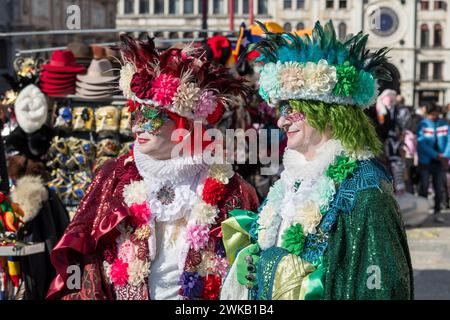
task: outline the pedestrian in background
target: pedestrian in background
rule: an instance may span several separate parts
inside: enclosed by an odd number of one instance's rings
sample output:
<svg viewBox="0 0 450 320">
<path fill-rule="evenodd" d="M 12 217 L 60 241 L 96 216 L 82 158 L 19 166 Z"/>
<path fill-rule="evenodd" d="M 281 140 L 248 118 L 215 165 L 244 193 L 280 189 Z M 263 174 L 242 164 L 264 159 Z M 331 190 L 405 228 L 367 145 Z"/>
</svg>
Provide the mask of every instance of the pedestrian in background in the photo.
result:
<svg viewBox="0 0 450 320">
<path fill-rule="evenodd" d="M 444 161 L 448 161 L 450 157 L 449 128 L 448 122 L 439 118 L 440 109 L 435 103 L 429 103 L 426 107 L 426 113 L 424 118 L 419 124 L 417 129 L 418 145 L 419 169 L 420 178 L 419 191 L 419 196 L 428 197 L 429 178 L 432 177 L 432 182 L 434 194 L 434 205 L 435 221 L 441 223 L 445 221 L 440 215 L 444 189 L 444 182 L 445 172 Z"/>
</svg>

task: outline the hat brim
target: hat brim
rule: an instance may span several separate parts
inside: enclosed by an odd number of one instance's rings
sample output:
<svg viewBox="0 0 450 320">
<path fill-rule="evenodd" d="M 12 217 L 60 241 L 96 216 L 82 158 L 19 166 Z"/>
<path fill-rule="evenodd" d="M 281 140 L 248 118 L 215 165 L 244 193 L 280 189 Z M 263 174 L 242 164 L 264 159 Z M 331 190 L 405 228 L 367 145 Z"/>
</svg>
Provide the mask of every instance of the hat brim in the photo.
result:
<svg viewBox="0 0 450 320">
<path fill-rule="evenodd" d="M 93 97 L 103 96 L 107 95 L 112 96 L 113 94 L 113 92 L 108 90 L 104 91 L 91 91 L 81 88 L 77 87 L 76 89 L 76 93 L 84 96 Z"/>
<path fill-rule="evenodd" d="M 78 93 L 76 93 L 76 97 L 81 98 L 85 100 L 112 100 L 112 95 L 108 94 L 109 95 L 90 96 L 83 95 Z"/>
<path fill-rule="evenodd" d="M 70 89 L 72 90 L 43 90 L 44 93 L 48 96 L 66 96 L 70 94 L 74 94 L 75 89 Z"/>
<path fill-rule="evenodd" d="M 76 74 L 70 73 L 56 73 L 47 71 L 43 71 L 42 73 L 41 71 L 41 76 L 45 76 L 46 78 L 58 80 L 61 79 L 76 79 Z"/>
<path fill-rule="evenodd" d="M 45 82 L 40 82 L 40 88 L 44 90 L 63 90 L 68 89 L 75 88 L 75 83 L 63 84 L 53 84 Z"/>
<path fill-rule="evenodd" d="M 86 75 L 77 75 L 77 80 L 90 84 L 101 84 L 110 82 L 115 81 L 119 79 L 119 76 L 106 76 L 98 77 Z"/>
<path fill-rule="evenodd" d="M 76 84 L 78 87 L 84 89 L 92 91 L 104 91 L 108 90 L 113 91 L 119 91 L 118 85 L 112 85 L 114 84 L 109 85 L 101 84 L 96 85 L 87 83 L 81 81 L 77 81 Z"/>
<path fill-rule="evenodd" d="M 84 73 L 86 72 L 86 68 L 82 66 L 55 66 L 48 64 L 46 65 L 42 65 L 41 68 L 43 70 L 51 72 L 60 73 L 69 73 L 75 74 Z"/>
<path fill-rule="evenodd" d="M 59 79 L 54 79 L 46 77 L 41 75 L 40 79 L 38 80 L 42 83 L 44 83 L 52 85 L 56 85 L 60 86 L 71 85 L 75 84 L 75 78 L 71 78 L 63 79 L 65 78 Z"/>
</svg>

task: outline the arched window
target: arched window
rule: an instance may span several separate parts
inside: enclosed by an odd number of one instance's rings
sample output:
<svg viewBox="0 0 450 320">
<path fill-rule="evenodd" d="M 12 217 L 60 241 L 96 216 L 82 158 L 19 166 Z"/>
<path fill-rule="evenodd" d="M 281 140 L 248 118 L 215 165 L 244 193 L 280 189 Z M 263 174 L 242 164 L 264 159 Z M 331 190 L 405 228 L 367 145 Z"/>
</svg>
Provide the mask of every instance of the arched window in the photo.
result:
<svg viewBox="0 0 450 320">
<path fill-rule="evenodd" d="M 179 37 L 178 32 L 170 32 L 169 34 L 169 38 L 172 39 L 178 39 Z"/>
<path fill-rule="evenodd" d="M 299 22 L 298 24 L 297 22 L 296 28 L 297 30 L 301 30 L 305 29 L 304 23 L 303 22 Z"/>
<path fill-rule="evenodd" d="M 153 37 L 156 38 L 163 38 L 164 36 L 163 32 L 157 31 L 158 32 L 154 32 Z"/>
<path fill-rule="evenodd" d="M 183 38 L 186 39 L 190 39 L 194 38 L 194 36 L 193 32 L 186 32 L 183 34 Z"/>
<path fill-rule="evenodd" d="M 284 24 L 284 28 L 285 32 L 291 32 L 292 30 L 291 22 L 290 24 L 289 22 Z"/>
<path fill-rule="evenodd" d="M 442 31 L 443 33 L 442 26 L 439 24 L 435 24 L 434 29 L 434 47 L 441 47 L 442 45 Z"/>
<path fill-rule="evenodd" d="M 338 35 L 341 40 L 345 39 L 345 38 L 347 34 L 347 28 L 346 24 L 342 22 L 342 23 L 339 24 L 338 29 Z"/>
<path fill-rule="evenodd" d="M 429 29 L 427 24 L 423 24 L 421 25 L 420 36 L 420 41 L 421 47 L 428 47 L 429 45 Z"/>
</svg>

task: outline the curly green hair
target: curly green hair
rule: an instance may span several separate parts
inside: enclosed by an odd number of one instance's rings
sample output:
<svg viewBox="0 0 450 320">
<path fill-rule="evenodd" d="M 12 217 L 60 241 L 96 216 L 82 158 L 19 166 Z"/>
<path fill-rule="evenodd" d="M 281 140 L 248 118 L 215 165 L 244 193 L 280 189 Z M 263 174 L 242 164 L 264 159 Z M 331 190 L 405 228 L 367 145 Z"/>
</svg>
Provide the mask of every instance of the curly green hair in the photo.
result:
<svg viewBox="0 0 450 320">
<path fill-rule="evenodd" d="M 318 101 L 294 100 L 290 100 L 289 102 L 293 110 L 303 113 L 307 120 L 309 125 L 322 132 L 330 125 L 332 129 L 332 138 L 340 140 L 344 147 L 347 151 L 357 153 L 371 151 L 375 156 L 381 152 L 382 146 L 371 120 L 365 115 L 362 109 L 356 106 L 352 106 L 326 103 Z"/>
</svg>

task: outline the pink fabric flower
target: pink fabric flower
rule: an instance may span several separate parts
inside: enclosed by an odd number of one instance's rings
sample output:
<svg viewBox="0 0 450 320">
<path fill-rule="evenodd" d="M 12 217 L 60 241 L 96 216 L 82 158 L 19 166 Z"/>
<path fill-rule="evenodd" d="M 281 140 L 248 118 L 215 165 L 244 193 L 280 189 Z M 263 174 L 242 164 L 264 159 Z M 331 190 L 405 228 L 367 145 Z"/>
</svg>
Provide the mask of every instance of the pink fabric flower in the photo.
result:
<svg viewBox="0 0 450 320">
<path fill-rule="evenodd" d="M 219 257 L 221 256 L 216 256 L 215 259 L 215 264 L 214 266 L 215 272 L 223 278 L 227 275 L 229 267 L 229 264 L 227 258 Z"/>
<path fill-rule="evenodd" d="M 187 240 L 190 245 L 192 249 L 197 251 L 205 247 L 208 242 L 209 238 L 209 227 L 206 225 L 189 225 L 187 229 Z"/>
<path fill-rule="evenodd" d="M 145 202 L 141 204 L 135 204 L 137 203 L 132 204 L 130 208 L 132 215 L 132 222 L 138 226 L 145 224 L 149 221 L 151 214 L 150 210 L 148 207 L 146 202 Z"/>
<path fill-rule="evenodd" d="M 120 244 L 118 250 L 118 258 L 123 261 L 128 263 L 134 260 L 135 260 L 135 254 L 134 245 L 131 240 L 126 240 Z"/>
<path fill-rule="evenodd" d="M 127 284 L 128 280 L 128 275 L 127 271 L 128 267 L 128 263 L 123 262 L 121 259 L 116 259 L 111 266 L 110 275 L 111 280 L 114 285 L 119 286 L 123 286 Z"/>
<path fill-rule="evenodd" d="M 216 107 L 217 103 L 217 98 L 215 94 L 211 91 L 204 91 L 200 96 L 196 105 L 195 109 L 195 113 L 196 117 L 205 118 L 212 113 L 213 113 Z"/>
<path fill-rule="evenodd" d="M 180 79 L 177 78 L 169 74 L 162 74 L 156 78 L 152 80 L 152 87 L 150 91 L 152 95 L 152 99 L 159 103 L 161 106 L 165 106 L 170 105 L 175 94 L 180 84 Z"/>
</svg>

